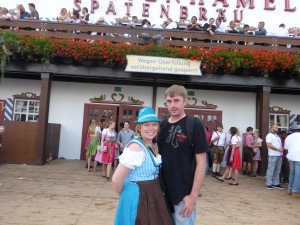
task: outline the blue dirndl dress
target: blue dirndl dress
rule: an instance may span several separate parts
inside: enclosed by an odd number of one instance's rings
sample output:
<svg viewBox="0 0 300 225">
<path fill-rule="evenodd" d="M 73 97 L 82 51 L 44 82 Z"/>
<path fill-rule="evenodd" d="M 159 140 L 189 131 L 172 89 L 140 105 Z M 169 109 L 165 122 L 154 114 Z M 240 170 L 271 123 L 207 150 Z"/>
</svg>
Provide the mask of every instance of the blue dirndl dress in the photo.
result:
<svg viewBox="0 0 300 225">
<path fill-rule="evenodd" d="M 123 188 L 120 195 L 119 203 L 115 219 L 114 225 L 140 225 L 144 224 L 155 225 L 171 225 L 172 221 L 166 205 L 162 191 L 160 187 L 158 178 L 159 168 L 160 165 L 155 162 L 153 155 L 145 146 L 140 138 L 134 138 L 128 145 L 133 142 L 139 144 L 145 152 L 146 156 L 141 166 L 137 167 L 133 170 L 131 170 L 125 179 Z"/>
</svg>

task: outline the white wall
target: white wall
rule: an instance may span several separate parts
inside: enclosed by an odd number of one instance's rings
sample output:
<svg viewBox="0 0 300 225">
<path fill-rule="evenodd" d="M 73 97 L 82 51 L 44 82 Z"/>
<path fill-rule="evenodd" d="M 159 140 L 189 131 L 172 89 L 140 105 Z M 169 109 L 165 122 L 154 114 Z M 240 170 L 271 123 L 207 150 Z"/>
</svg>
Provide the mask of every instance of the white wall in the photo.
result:
<svg viewBox="0 0 300 225">
<path fill-rule="evenodd" d="M 256 120 L 256 97 L 255 93 L 228 92 L 222 91 L 211 91 L 203 90 L 189 89 L 189 91 L 194 91 L 198 102 L 197 105 L 201 105 L 201 101 L 204 100 L 210 103 L 217 105 L 218 107 L 216 110 L 222 111 L 222 120 L 225 131 L 227 132 L 232 125 L 240 129 L 241 133 L 245 133 L 244 132 L 249 125 L 255 128 Z M 158 88 L 157 95 L 159 97 L 161 96 L 164 97 L 164 93 L 167 88 Z M 163 107 L 164 102 L 164 98 L 158 98 L 157 107 Z"/>
<path fill-rule="evenodd" d="M 16 79 L 12 79 L 2 78 L 0 82 L 0 99 L 4 99 L 4 100 L 8 98 L 12 98 L 12 95 L 19 94 L 27 92 L 30 92 L 40 95 L 40 80 L 30 80 Z"/>
<path fill-rule="evenodd" d="M 270 107 L 277 106 L 278 106 L 291 111 L 291 114 L 300 114 L 300 102 L 299 95 L 287 95 L 275 94 L 271 94 L 270 99 Z"/>
<path fill-rule="evenodd" d="M 152 106 L 152 88 L 150 87 L 127 86 L 123 85 L 108 85 L 79 83 L 63 82 L 53 82 L 52 85 L 50 105 L 49 120 L 50 123 L 61 123 L 61 131 L 59 153 L 59 157 L 63 157 L 69 159 L 80 159 L 81 140 L 84 106 L 85 103 L 89 103 L 89 98 L 98 97 L 104 94 L 106 95 L 106 100 L 111 100 L 110 97 L 113 92 L 114 94 L 114 87 L 117 86 L 122 88 L 122 92 L 125 96 L 124 100 L 127 100 L 128 96 L 132 96 L 143 101 L 145 106 Z"/>
<path fill-rule="evenodd" d="M 191 0 L 182 0 L 178 4 L 176 0 L 171 0 L 170 3 L 166 3 L 166 0 L 156 0 L 156 2 L 150 2 L 138 0 L 134 0 L 130 1 L 126 0 L 113 0 L 116 12 L 116 16 L 111 14 L 113 13 L 105 14 L 109 4 L 108 0 L 104 1 L 98 0 L 100 7 L 95 10 L 94 19 L 95 20 L 102 16 L 108 21 L 115 21 L 115 18 L 123 18 L 126 14 L 126 8 L 124 4 L 126 2 L 132 2 L 131 12 L 130 10 L 131 16 L 138 16 L 138 18 L 146 18 L 150 20 L 152 24 L 162 24 L 166 19 L 166 17 L 160 18 L 160 14 L 161 10 L 159 5 L 163 4 L 166 8 L 170 4 L 169 17 L 176 21 L 180 21 L 179 14 L 180 5 L 188 7 L 188 15 L 189 19 L 195 15 L 199 18 L 199 7 L 204 7 L 208 10 L 206 15 L 209 20 L 210 17 L 217 18 L 218 14 L 216 10 L 221 8 L 226 9 L 225 13 L 227 20 L 227 22 L 223 24 L 228 25 L 230 20 L 234 20 L 234 10 L 236 10 L 237 0 L 226 0 L 230 7 L 223 7 L 222 1 L 218 1 L 216 6 L 212 6 L 214 0 L 205 0 L 203 6 L 198 5 L 199 0 L 196 0 L 196 5 L 190 5 Z M 282 23 L 286 23 L 286 28 L 293 27 L 299 27 L 299 19 L 298 21 L 300 6 L 300 0 L 289 0 L 291 8 L 297 7 L 295 12 L 288 12 L 284 11 L 285 7 L 285 0 L 276 0 L 274 4 L 270 3 L 271 7 L 276 7 L 275 11 L 269 10 L 264 10 L 265 5 L 265 0 L 254 0 L 255 9 L 249 9 L 249 4 L 248 2 L 246 8 L 238 8 L 239 11 L 243 10 L 244 14 L 242 23 L 257 27 L 258 21 L 266 21 L 266 30 L 271 31 L 278 27 Z M 66 7 L 69 10 L 76 8 L 72 0 L 53 0 L 49 1 L 35 0 L 36 1 L 28 0 L 19 1 L 15 0 L 0 0 L 0 5 L 11 9 L 16 8 L 16 4 L 23 3 L 27 11 L 28 9 L 28 3 L 32 2 L 36 5 L 36 9 L 39 11 L 40 17 L 56 18 L 62 7 Z M 149 12 L 149 17 L 142 17 L 143 3 L 147 3 L 150 5 Z M 81 0 L 81 7 L 87 7 L 90 11 L 91 7 L 91 0 Z M 199 21 L 203 24 L 208 21 Z"/>
</svg>

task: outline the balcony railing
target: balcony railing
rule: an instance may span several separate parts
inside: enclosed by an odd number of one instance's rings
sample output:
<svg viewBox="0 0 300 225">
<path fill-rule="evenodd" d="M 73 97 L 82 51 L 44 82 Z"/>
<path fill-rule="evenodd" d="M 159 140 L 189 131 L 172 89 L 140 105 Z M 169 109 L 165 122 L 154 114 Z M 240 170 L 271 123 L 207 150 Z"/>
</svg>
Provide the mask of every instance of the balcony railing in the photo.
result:
<svg viewBox="0 0 300 225">
<path fill-rule="evenodd" d="M 266 50 L 278 52 L 298 52 L 300 49 L 300 39 L 291 37 L 258 36 L 252 35 L 230 34 L 219 34 L 211 35 L 205 32 L 200 32 L 180 30 L 153 29 L 141 28 L 132 28 L 124 26 L 99 25 L 70 23 L 63 23 L 44 21 L 7 20 L 0 20 L 0 32 L 2 32 L 10 30 L 16 33 L 28 35 L 32 35 L 44 37 L 48 37 L 67 38 L 87 40 L 102 40 L 117 43 L 123 42 L 142 45 L 148 44 L 169 45 L 180 47 L 199 47 L 210 48 L 215 47 L 237 49 L 245 48 L 259 50 Z"/>
</svg>

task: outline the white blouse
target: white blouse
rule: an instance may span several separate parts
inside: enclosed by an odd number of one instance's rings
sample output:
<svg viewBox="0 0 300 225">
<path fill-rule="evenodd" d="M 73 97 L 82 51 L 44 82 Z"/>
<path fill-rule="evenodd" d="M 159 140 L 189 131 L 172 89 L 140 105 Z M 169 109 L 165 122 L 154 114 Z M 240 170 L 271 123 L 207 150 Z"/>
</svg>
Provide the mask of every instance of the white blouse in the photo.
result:
<svg viewBox="0 0 300 225">
<path fill-rule="evenodd" d="M 141 166 L 145 159 L 146 155 L 144 151 L 143 150 L 139 151 L 133 151 L 129 148 L 125 147 L 121 156 L 119 156 L 119 161 L 126 167 L 130 169 L 134 169 L 140 166 Z M 159 154 L 157 154 L 156 158 L 155 156 L 153 157 L 156 163 L 159 164 L 161 163 L 161 155 Z M 150 154 L 152 154 L 151 152 Z"/>
</svg>

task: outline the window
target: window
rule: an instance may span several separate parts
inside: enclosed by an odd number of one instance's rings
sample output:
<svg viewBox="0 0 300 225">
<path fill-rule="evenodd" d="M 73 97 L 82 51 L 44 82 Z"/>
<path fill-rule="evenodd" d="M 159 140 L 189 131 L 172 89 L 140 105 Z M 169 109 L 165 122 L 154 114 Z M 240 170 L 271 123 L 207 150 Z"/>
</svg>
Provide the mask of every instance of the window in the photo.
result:
<svg viewBox="0 0 300 225">
<path fill-rule="evenodd" d="M 13 120 L 16 121 L 35 122 L 38 120 L 39 114 L 39 109 L 40 101 L 38 100 L 17 99 L 16 99 L 14 101 L 14 107 Z"/>
<path fill-rule="evenodd" d="M 279 131 L 283 130 L 287 131 L 289 128 L 289 114 L 272 113 L 270 113 L 269 116 L 269 125 L 270 127 L 275 124 L 276 125 L 278 126 L 279 130 Z"/>
</svg>

